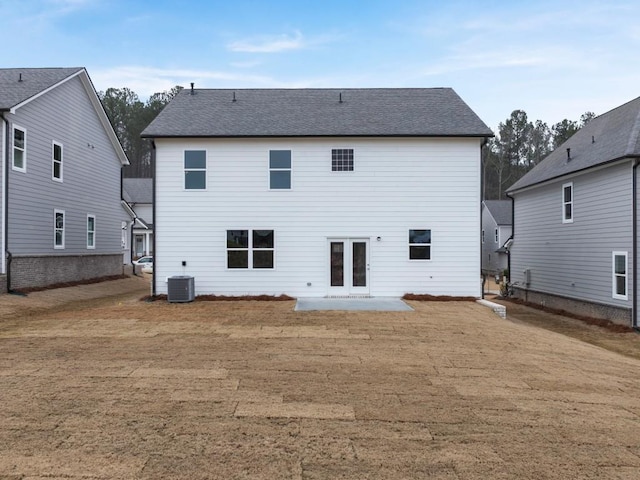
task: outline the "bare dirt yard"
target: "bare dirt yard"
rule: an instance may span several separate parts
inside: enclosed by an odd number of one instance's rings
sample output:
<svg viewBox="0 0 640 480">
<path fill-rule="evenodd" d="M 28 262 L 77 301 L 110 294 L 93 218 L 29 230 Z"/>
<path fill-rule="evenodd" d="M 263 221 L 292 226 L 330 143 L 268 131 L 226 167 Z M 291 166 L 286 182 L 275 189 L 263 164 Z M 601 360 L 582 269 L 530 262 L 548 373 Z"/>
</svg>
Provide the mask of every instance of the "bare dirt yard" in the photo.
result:
<svg viewBox="0 0 640 480">
<path fill-rule="evenodd" d="M 149 291 L 144 279 L 134 278 L 101 284 L 31 293 L 28 297 L 0 296 L 0 478 L 5 479 L 166 479 L 640 479 L 640 335 L 625 333 L 626 356 L 526 322 L 502 320 L 488 309 L 471 302 L 410 302 L 415 312 L 293 312 L 294 302 L 197 302 L 186 304 L 138 301 Z"/>
</svg>

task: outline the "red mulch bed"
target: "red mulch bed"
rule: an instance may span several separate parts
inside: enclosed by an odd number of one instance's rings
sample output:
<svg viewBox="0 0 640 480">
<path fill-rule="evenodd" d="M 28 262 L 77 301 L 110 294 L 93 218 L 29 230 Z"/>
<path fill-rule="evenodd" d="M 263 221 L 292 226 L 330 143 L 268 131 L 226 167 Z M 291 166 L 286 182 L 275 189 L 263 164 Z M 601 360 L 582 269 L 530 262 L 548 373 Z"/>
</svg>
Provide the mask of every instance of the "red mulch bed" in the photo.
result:
<svg viewBox="0 0 640 480">
<path fill-rule="evenodd" d="M 444 302 L 467 301 L 474 302 L 478 299 L 476 297 L 464 296 L 456 297 L 458 296 L 440 296 L 425 294 L 417 294 L 409 293 L 401 297 L 405 300 L 424 301 L 440 302 Z"/>
<path fill-rule="evenodd" d="M 53 289 L 70 287 L 82 285 L 101 283 L 106 281 L 119 280 L 129 278 L 129 275 L 118 275 L 108 276 L 91 279 L 84 280 L 80 281 L 59 283 L 44 286 L 24 288 L 19 290 L 12 289 L 12 293 L 28 293 L 49 290 Z"/>
</svg>

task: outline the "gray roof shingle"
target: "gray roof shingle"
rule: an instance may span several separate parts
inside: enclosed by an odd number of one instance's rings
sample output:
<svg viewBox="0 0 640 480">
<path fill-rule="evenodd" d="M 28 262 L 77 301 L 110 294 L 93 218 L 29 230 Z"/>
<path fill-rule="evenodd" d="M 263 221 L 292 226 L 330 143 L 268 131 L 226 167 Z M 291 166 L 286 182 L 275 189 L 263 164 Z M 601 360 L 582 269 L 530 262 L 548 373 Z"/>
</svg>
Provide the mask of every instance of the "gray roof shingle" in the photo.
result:
<svg viewBox="0 0 640 480">
<path fill-rule="evenodd" d="M 640 97 L 633 100 L 595 118 L 588 123 L 508 189 L 509 192 L 517 190 L 569 174 L 624 158 L 640 156 Z M 570 148 L 570 161 L 567 157 L 567 148 Z"/>
<path fill-rule="evenodd" d="M 81 67 L 73 68 L 18 68 L 0 69 L 0 110 L 8 110 L 43 91 L 70 76 L 84 69 Z"/>
<path fill-rule="evenodd" d="M 280 137 L 301 136 L 469 136 L 478 137 L 493 136 L 492 132 L 451 88 L 407 89 L 373 89 L 208 89 L 182 90 L 143 132 L 142 137 L 255 137 L 276 136 Z"/>
<path fill-rule="evenodd" d="M 143 203 L 151 204 L 153 201 L 152 178 L 123 178 L 123 197 L 125 201 L 136 204 Z"/>
<path fill-rule="evenodd" d="M 482 203 L 484 203 L 486 207 L 489 211 L 498 225 L 512 225 L 512 204 L 511 200 L 486 200 Z"/>
</svg>

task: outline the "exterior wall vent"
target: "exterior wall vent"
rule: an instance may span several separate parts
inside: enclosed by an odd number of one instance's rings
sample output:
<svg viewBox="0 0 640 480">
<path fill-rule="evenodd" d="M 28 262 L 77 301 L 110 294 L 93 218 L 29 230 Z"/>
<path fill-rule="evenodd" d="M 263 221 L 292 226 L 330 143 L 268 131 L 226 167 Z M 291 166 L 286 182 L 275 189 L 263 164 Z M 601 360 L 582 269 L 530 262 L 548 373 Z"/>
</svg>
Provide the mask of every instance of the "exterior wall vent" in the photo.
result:
<svg viewBox="0 0 640 480">
<path fill-rule="evenodd" d="M 168 283 L 167 298 L 170 303 L 182 303 L 194 301 L 195 296 L 194 277 L 190 276 L 174 276 L 168 278 Z"/>
</svg>

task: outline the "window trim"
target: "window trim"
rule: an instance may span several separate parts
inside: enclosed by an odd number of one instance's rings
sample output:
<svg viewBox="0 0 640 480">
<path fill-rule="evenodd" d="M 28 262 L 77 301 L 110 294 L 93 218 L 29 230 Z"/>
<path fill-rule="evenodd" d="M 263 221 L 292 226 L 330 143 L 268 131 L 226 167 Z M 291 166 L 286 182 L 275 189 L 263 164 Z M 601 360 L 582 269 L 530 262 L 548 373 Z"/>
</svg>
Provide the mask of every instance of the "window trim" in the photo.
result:
<svg viewBox="0 0 640 480">
<path fill-rule="evenodd" d="M 410 228 L 408 231 L 408 260 L 411 262 L 427 262 L 432 260 L 432 251 L 433 245 L 432 232 L 432 228 Z M 411 230 L 412 231 L 421 230 L 429 231 L 430 243 L 411 243 Z M 411 258 L 411 247 L 414 246 L 421 247 L 428 246 L 429 248 L 429 258 Z"/>
<path fill-rule="evenodd" d="M 63 171 L 64 155 L 64 151 L 63 144 L 52 139 L 52 180 L 63 183 Z M 56 146 L 60 147 L 60 159 L 58 162 L 55 158 L 55 148 Z M 55 176 L 55 167 L 57 161 L 59 164 L 59 170 L 60 176 L 58 177 Z"/>
<path fill-rule="evenodd" d="M 54 238 L 53 239 L 54 249 L 65 249 L 65 241 L 66 219 L 66 214 L 64 210 L 54 209 L 53 224 L 53 234 Z M 57 218 L 58 214 L 62 214 L 62 228 L 57 228 Z M 57 232 L 61 230 L 61 237 L 62 241 L 60 245 L 57 244 Z"/>
<path fill-rule="evenodd" d="M 495 243 L 498 244 L 499 242 L 499 230 L 497 227 L 495 230 Z"/>
<path fill-rule="evenodd" d="M 332 147 L 330 151 L 330 158 L 331 160 L 330 165 L 330 169 L 331 173 L 337 173 L 342 174 L 355 172 L 355 149 L 352 147 Z M 351 150 L 351 169 L 334 169 L 333 159 L 334 151 L 338 151 L 338 150 L 342 151 L 347 150 Z"/>
<path fill-rule="evenodd" d="M 289 148 L 273 148 L 268 150 L 269 154 L 267 159 L 268 173 L 268 179 L 267 177 L 269 191 L 293 191 L 293 150 Z M 271 168 L 271 151 L 289 151 L 289 168 Z M 271 183 L 271 172 L 279 172 L 289 172 L 289 188 L 272 188 Z"/>
<path fill-rule="evenodd" d="M 96 247 L 96 216 L 93 214 L 87 214 L 87 221 L 86 225 L 87 229 L 86 242 L 87 240 L 87 249 L 95 249 Z M 93 230 L 89 230 L 89 219 L 93 219 Z M 91 245 L 89 242 L 89 234 L 92 233 L 93 235 L 93 239 L 92 237 L 93 242 Z"/>
<path fill-rule="evenodd" d="M 228 271 L 272 271 L 276 270 L 276 230 L 273 228 L 250 228 L 242 227 L 240 228 L 228 228 L 224 230 L 225 256 L 225 269 Z M 230 248 L 227 244 L 228 232 L 233 230 L 247 231 L 248 239 L 247 248 Z M 273 248 L 257 248 L 253 246 L 253 231 L 271 231 L 273 236 Z M 273 266 L 269 268 L 258 268 L 254 267 L 254 257 L 253 253 L 257 251 L 271 251 L 273 255 Z M 229 267 L 228 251 L 247 251 L 247 268 L 233 268 Z"/>
<path fill-rule="evenodd" d="M 27 129 L 16 124 L 12 124 L 11 150 L 11 160 L 12 170 L 24 173 L 26 173 L 27 169 Z M 17 167 L 15 163 L 15 149 L 20 147 L 15 147 L 15 131 L 18 130 L 22 132 L 24 137 L 24 148 L 21 149 L 23 153 L 23 167 Z"/>
<path fill-rule="evenodd" d="M 208 163 L 208 157 L 206 149 L 183 149 L 183 165 L 183 191 L 207 191 L 208 179 L 207 171 Z M 185 164 L 186 160 L 186 152 L 204 152 L 205 158 L 205 164 L 204 168 L 187 168 Z M 187 188 L 186 176 L 187 172 L 204 172 L 204 188 Z"/>
<path fill-rule="evenodd" d="M 628 265 L 628 251 L 612 251 L 612 298 L 617 299 L 624 300 L 628 300 L 628 282 L 629 278 Z M 621 257 L 619 256 L 623 256 L 625 260 L 625 270 L 624 274 L 625 284 L 625 291 L 624 295 L 617 293 L 616 288 L 617 284 L 616 279 L 622 275 L 616 273 L 616 257 Z"/>
<path fill-rule="evenodd" d="M 562 185 L 562 192 L 561 190 L 562 198 L 562 223 L 573 223 L 575 215 L 574 208 L 574 191 L 573 182 L 569 182 Z M 565 201 L 565 192 L 566 188 L 570 188 L 571 193 L 571 197 L 570 201 Z M 566 205 L 571 205 L 571 217 L 568 218 L 566 215 Z"/>
</svg>

